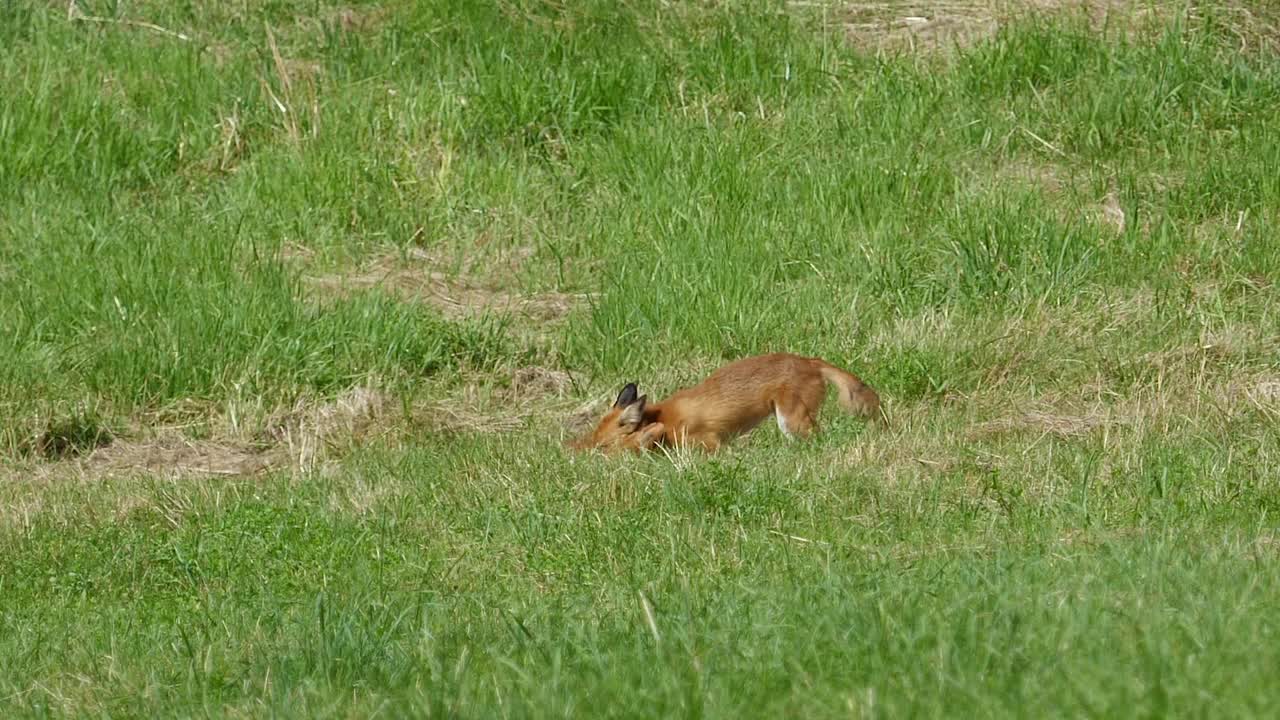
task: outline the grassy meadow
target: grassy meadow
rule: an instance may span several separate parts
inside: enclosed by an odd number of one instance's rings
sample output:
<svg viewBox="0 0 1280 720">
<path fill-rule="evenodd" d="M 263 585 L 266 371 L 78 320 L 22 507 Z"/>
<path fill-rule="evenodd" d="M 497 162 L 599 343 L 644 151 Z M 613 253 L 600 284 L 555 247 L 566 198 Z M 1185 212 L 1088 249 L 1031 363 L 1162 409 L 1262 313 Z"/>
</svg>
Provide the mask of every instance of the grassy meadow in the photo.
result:
<svg viewBox="0 0 1280 720">
<path fill-rule="evenodd" d="M 827 2 L 182 0 L 0 0 L 0 715 L 7 717 L 1269 717 L 1280 698 L 1280 11 L 1264 0 L 1054 2 Z M 657 399 L 732 358 L 779 349 L 821 356 L 862 376 L 883 395 L 891 422 L 881 428 L 827 409 L 819 439 L 790 444 L 769 424 L 720 453 L 608 458 L 561 449 L 630 380 Z"/>
</svg>

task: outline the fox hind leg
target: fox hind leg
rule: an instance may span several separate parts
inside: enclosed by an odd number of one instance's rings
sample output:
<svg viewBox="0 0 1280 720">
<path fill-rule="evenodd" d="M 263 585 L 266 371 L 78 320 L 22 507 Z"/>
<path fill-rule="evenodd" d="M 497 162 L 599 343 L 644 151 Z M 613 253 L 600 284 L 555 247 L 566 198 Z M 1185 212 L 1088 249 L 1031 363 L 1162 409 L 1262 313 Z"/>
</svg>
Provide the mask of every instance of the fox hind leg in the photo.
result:
<svg viewBox="0 0 1280 720">
<path fill-rule="evenodd" d="M 797 397 L 781 398 L 775 404 L 775 416 L 780 429 L 789 439 L 800 438 L 806 438 L 818 431 L 818 426 L 814 411 Z"/>
<path fill-rule="evenodd" d="M 774 410 L 780 429 L 789 438 L 807 438 L 819 431 L 817 416 L 824 400 L 826 389 L 824 382 L 820 377 L 816 376 L 783 390 L 774 398 Z"/>
</svg>

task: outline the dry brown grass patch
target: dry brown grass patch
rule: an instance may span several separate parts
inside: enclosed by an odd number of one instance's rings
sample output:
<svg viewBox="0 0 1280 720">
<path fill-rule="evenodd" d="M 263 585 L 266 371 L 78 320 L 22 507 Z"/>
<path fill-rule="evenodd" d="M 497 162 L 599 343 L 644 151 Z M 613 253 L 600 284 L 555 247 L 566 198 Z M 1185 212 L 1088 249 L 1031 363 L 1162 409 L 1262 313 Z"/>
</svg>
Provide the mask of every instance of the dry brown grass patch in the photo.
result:
<svg viewBox="0 0 1280 720">
<path fill-rule="evenodd" d="M 992 177 L 1000 185 L 1011 184 L 1034 188 L 1050 195 L 1057 196 L 1075 189 L 1080 183 L 1068 167 L 1050 162 L 1042 161 L 1032 161 L 1026 158 L 1010 158 L 996 168 Z M 987 174 L 982 171 L 974 171 L 981 177 Z"/>
<path fill-rule="evenodd" d="M 513 277 L 473 275 L 469 267 L 451 273 L 443 270 L 445 263 L 435 254 L 414 248 L 404 255 L 386 254 L 369 259 L 353 270 L 321 275 L 303 275 L 304 282 L 319 293 L 342 295 L 358 291 L 379 290 L 409 301 L 425 303 L 439 310 L 446 318 L 459 319 L 498 314 L 511 314 L 544 323 L 561 320 L 589 298 L 590 294 L 574 294 L 551 291 L 529 294 L 512 291 Z M 528 249 L 516 252 L 528 257 Z"/>
<path fill-rule="evenodd" d="M 535 414 L 532 410 L 515 408 L 506 412 L 494 412 L 487 409 L 451 400 L 432 403 L 428 403 L 415 407 L 414 414 L 415 423 L 428 430 L 447 434 L 458 433 L 492 433 L 513 431 L 523 426 L 527 419 Z"/>
<path fill-rule="evenodd" d="M 874 3 L 867 2 L 837 3 L 835 11 L 846 38 L 853 45 L 872 51 L 932 51 L 973 44 L 996 33 L 1000 24 L 987 3 L 967 2 Z"/>
<path fill-rule="evenodd" d="M 958 434 L 956 428 L 964 426 L 961 416 L 967 409 L 956 406 L 941 406 L 925 400 L 894 407 L 888 426 L 870 425 L 850 445 L 833 449 L 830 453 L 823 453 L 820 465 L 836 473 L 873 471 L 882 478 L 878 481 L 888 488 L 909 485 L 922 479 L 951 472 L 959 466 L 963 437 Z M 823 411 L 833 413 L 840 412 L 829 404 Z"/>
<path fill-rule="evenodd" d="M 1074 169 L 1064 164 L 1049 160 L 1036 160 L 1018 158 L 1004 161 L 993 169 L 980 167 L 972 169 L 973 177 L 980 192 L 987 192 L 992 184 L 997 187 L 1012 186 L 1033 190 L 1047 200 L 1057 216 L 1065 223 L 1084 220 L 1103 228 L 1108 228 L 1118 235 L 1128 229 L 1129 219 L 1121 203 L 1121 196 L 1114 178 L 1107 180 L 1105 190 L 1098 192 L 1087 171 Z M 1168 185 L 1168 179 L 1150 178 L 1159 185 Z"/>
<path fill-rule="evenodd" d="M 1133 527 L 1126 528 L 1117 527 L 1115 528 L 1070 528 L 1062 533 L 1057 541 L 1063 546 L 1090 550 L 1123 542 L 1133 542 L 1141 539 L 1146 533 L 1145 529 Z"/>
<path fill-rule="evenodd" d="M 1065 413 L 1054 408 L 1039 408 L 1020 412 L 1012 416 L 1002 417 L 980 423 L 971 429 L 970 436 L 979 439 L 1029 433 L 1041 437 L 1049 435 L 1065 438 L 1082 436 L 1113 420 L 1107 413 L 1096 410 L 1078 413 Z"/>
<path fill-rule="evenodd" d="M 1131 37 L 1150 37 L 1174 20 L 1178 13 L 1189 26 L 1206 25 L 1212 17 L 1213 26 L 1235 38 L 1240 52 L 1280 52 L 1280 6 L 1268 0 L 1227 0 L 1223 2 L 1192 2 L 1185 4 L 1152 0 L 883 0 L 878 2 L 858 0 L 789 0 L 788 5 L 798 11 L 820 15 L 824 28 L 838 30 L 850 44 L 871 52 L 903 52 L 936 54 L 957 48 L 964 48 L 995 36 L 1002 27 L 1029 18 L 1051 16 L 1074 16 L 1082 18 L 1093 32 L 1119 32 Z"/>
<path fill-rule="evenodd" d="M 1189 16 L 1192 21 L 1202 22 L 1210 15 L 1214 16 L 1218 24 L 1236 38 L 1239 52 L 1245 53 L 1263 51 L 1275 53 L 1280 51 L 1280 5 L 1271 0 L 1237 0 L 1233 2 L 1208 3 L 1202 2 L 1192 4 Z"/>
<path fill-rule="evenodd" d="M 568 393 L 573 384 L 571 376 L 566 371 L 537 366 L 518 367 L 512 373 L 510 393 L 513 400 L 523 400 L 532 398 L 563 397 Z"/>
<path fill-rule="evenodd" d="M 569 433 L 593 421 L 603 400 L 597 399 L 575 408 L 573 395 L 574 381 L 570 374 L 560 369 L 531 365 L 513 368 L 505 380 L 491 377 L 478 379 L 440 399 L 415 403 L 412 409 L 412 421 L 415 426 L 433 431 L 449 433 L 485 433 L 508 432 L 536 423 L 550 430 L 562 424 Z"/>
<path fill-rule="evenodd" d="M 286 465 L 305 470 L 313 469 L 330 455 L 330 451 L 335 448 L 341 449 L 363 440 L 385 428 L 384 411 L 388 404 L 388 397 L 384 392 L 368 386 L 356 386 L 335 398 L 326 400 L 308 397 L 300 398 L 289 408 L 278 412 L 267 422 L 263 436 L 287 458 Z"/>
<path fill-rule="evenodd" d="M 305 395 L 286 407 L 270 409 L 243 407 L 241 417 L 232 418 L 199 404 L 181 405 L 134 419 L 113 442 L 62 457 L 22 456 L 0 466 L 0 479 L 15 481 L 97 481 L 105 479 L 150 476 L 175 479 L 250 476 L 271 471 L 305 472 L 324 471 L 355 446 L 377 442 L 400 442 L 427 433 L 459 434 L 511 432 L 540 417 L 561 420 L 569 400 L 571 381 L 566 372 L 544 367 L 524 367 L 513 370 L 507 386 L 489 377 L 429 399 L 399 398 L 372 385 L 356 386 L 331 399 Z"/>
<path fill-rule="evenodd" d="M 0 476 L 16 479 L 44 480 L 75 479 L 85 481 L 143 475 L 161 477 L 184 478 L 249 476 L 276 469 L 311 470 L 329 457 L 334 449 L 342 449 L 382 428 L 381 413 L 388 400 L 382 392 L 366 387 L 356 387 L 331 400 L 302 398 L 289 407 L 267 413 L 257 433 L 247 431 L 253 420 L 221 418 L 206 405 L 197 403 L 183 404 L 133 419 L 128 429 L 110 442 L 73 457 L 22 460 L 0 469 Z"/>
<path fill-rule="evenodd" d="M 1058 15 L 1073 13 L 1083 16 L 1095 31 L 1118 27 L 1128 32 L 1140 31 L 1168 17 L 1169 10 L 1162 4 L 1145 0 L 1030 0 L 1026 3 L 1007 0 L 917 0 L 874 2 L 853 1 L 791 0 L 790 5 L 798 9 L 820 11 L 825 25 L 838 25 L 849 42 L 857 47 L 876 52 L 936 52 L 972 45 L 995 35 L 1001 27 L 1029 16 Z"/>
<path fill-rule="evenodd" d="M 347 6 L 332 9 L 323 17 L 324 21 L 344 33 L 370 33 L 378 30 L 386 24 L 392 11 L 387 7 L 357 7 Z M 308 18 L 300 17 L 301 22 L 307 22 Z"/>
<path fill-rule="evenodd" d="M 72 479 L 88 480 L 131 477 L 143 475 L 162 477 L 204 477 L 253 475 L 272 467 L 277 461 L 277 453 L 245 444 L 189 439 L 173 433 L 146 440 L 120 440 L 78 458 L 56 462 L 27 464 L 10 469 L 7 474 L 26 477 L 33 480 Z"/>
<path fill-rule="evenodd" d="M 1272 375 L 1264 375 L 1256 377 L 1243 378 L 1224 389 L 1215 399 L 1217 405 L 1227 408 L 1250 410 L 1260 413 L 1272 421 L 1280 421 L 1280 376 Z"/>
</svg>

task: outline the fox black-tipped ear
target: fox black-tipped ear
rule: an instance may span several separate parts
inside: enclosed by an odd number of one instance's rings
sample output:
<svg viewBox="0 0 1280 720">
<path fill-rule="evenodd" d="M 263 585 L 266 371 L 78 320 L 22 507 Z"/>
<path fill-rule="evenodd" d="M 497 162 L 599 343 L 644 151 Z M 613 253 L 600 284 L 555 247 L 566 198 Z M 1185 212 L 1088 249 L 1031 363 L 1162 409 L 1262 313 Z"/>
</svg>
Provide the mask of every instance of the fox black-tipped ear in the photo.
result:
<svg viewBox="0 0 1280 720">
<path fill-rule="evenodd" d="M 638 393 L 637 384 L 633 382 L 625 385 L 614 403 L 614 407 L 625 407 L 636 402 Z"/>
<path fill-rule="evenodd" d="M 628 426 L 633 430 L 638 429 L 643 421 L 643 414 L 646 406 L 647 396 L 641 396 L 632 402 L 626 405 L 619 417 L 619 425 Z"/>
</svg>

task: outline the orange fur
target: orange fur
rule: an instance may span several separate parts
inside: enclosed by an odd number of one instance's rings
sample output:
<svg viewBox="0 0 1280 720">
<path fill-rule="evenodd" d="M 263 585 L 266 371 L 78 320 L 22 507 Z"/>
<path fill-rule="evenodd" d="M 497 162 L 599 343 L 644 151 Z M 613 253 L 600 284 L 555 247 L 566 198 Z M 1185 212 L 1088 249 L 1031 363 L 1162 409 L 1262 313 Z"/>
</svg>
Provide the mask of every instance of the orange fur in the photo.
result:
<svg viewBox="0 0 1280 720">
<path fill-rule="evenodd" d="M 659 445 L 670 447 L 697 446 L 713 452 L 732 437 L 748 432 L 772 414 L 778 418 L 779 425 L 788 436 L 807 437 L 818 430 L 817 415 L 824 399 L 828 382 L 836 387 L 841 404 L 847 411 L 869 417 L 882 418 L 878 394 L 854 375 L 817 358 L 778 353 L 740 359 L 721 368 L 697 386 L 679 391 L 660 403 L 648 404 L 646 396 L 638 396 L 635 384 L 628 384 L 593 432 L 569 444 L 576 449 L 646 450 Z"/>
</svg>

